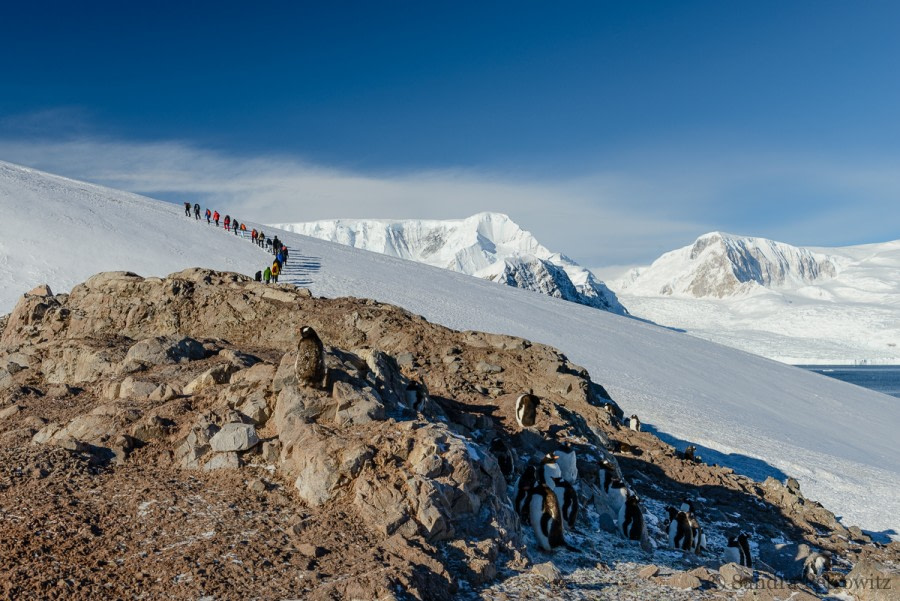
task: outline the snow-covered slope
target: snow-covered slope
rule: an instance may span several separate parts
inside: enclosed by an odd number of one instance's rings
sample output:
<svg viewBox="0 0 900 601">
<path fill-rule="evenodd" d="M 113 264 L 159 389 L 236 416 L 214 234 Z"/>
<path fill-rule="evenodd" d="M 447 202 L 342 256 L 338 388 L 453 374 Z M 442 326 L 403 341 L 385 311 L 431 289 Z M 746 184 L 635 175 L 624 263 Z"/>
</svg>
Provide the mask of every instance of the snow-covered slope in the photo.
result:
<svg viewBox="0 0 900 601">
<path fill-rule="evenodd" d="M 635 320 L 449 271 L 285 232 L 278 233 L 292 250 L 285 280 L 305 284 L 317 295 L 367 297 L 396 304 L 450 327 L 513 334 L 558 347 L 602 384 L 629 414 L 635 413 L 682 448 L 689 441 L 718 451 L 703 456 L 757 477 L 772 474 L 797 476 L 805 493 L 844 516 L 845 522 L 876 531 L 900 530 L 900 450 L 895 441 L 900 419 L 900 404 L 893 398 Z M 43 281 L 59 292 L 101 269 L 130 269 L 145 275 L 160 275 L 190 266 L 223 267 L 250 274 L 266 263 L 270 257 L 247 241 L 184 217 L 180 207 L 0 163 L 0 211 L 14 235 L 0 238 L 0 277 L 3 284 L 0 312 L 8 312 L 22 292 Z"/>
<path fill-rule="evenodd" d="M 461 220 L 329 220 L 301 223 L 277 224 L 273 226 L 289 231 L 376 252 L 444 268 L 621 314 L 627 313 L 613 293 L 589 271 L 568 258 L 541 245 L 530 232 L 525 231 L 506 215 L 486 212 Z"/>
<path fill-rule="evenodd" d="M 798 364 L 828 364 L 867 363 L 900 364 L 900 241 L 846 248 L 799 248 L 773 241 L 714 233 L 699 237 L 694 244 L 663 255 L 649 267 L 635 270 L 611 284 L 634 315 L 665 325 L 686 330 L 691 334 L 781 361 Z"/>
</svg>

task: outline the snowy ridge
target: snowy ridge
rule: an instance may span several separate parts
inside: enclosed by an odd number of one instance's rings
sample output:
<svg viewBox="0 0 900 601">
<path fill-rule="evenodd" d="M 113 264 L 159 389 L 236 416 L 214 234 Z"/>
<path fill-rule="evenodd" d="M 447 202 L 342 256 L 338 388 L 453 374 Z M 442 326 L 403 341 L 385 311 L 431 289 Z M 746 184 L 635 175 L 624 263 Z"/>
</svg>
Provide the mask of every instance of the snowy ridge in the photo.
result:
<svg viewBox="0 0 900 601">
<path fill-rule="evenodd" d="M 674 439 L 679 448 L 692 441 L 724 454 L 719 463 L 759 477 L 765 473 L 793 475 L 800 480 L 804 493 L 842 516 L 844 523 L 878 531 L 900 531 L 900 448 L 895 444 L 900 405 L 894 398 L 632 319 L 440 269 L 265 227 L 267 235 L 278 234 L 292 251 L 284 281 L 309 287 L 315 295 L 364 297 L 395 304 L 448 327 L 511 334 L 555 346 L 590 373 L 629 414 L 637 413 L 645 424 Z M 0 211 L 16 236 L 0 238 L 0 313 L 9 312 L 22 293 L 44 281 L 61 293 L 99 270 L 128 269 L 146 276 L 159 276 L 192 266 L 234 270 L 250 275 L 271 261 L 271 256 L 244 239 L 184 216 L 182 207 L 0 163 Z"/>
<path fill-rule="evenodd" d="M 800 248 L 760 238 L 743 238 L 717 233 L 702 236 L 692 245 L 664 254 L 649 267 L 635 269 L 611 284 L 634 315 L 668 326 L 683 329 L 699 337 L 792 364 L 900 364 L 900 245 L 900 241 L 845 248 Z"/>
<path fill-rule="evenodd" d="M 568 258 L 541 245 L 530 232 L 525 231 L 504 214 L 485 212 L 461 220 L 365 220 L 345 219 L 273 225 L 281 229 L 363 249 L 447 269 L 621 314 L 627 313 L 613 293 L 589 271 Z"/>
</svg>

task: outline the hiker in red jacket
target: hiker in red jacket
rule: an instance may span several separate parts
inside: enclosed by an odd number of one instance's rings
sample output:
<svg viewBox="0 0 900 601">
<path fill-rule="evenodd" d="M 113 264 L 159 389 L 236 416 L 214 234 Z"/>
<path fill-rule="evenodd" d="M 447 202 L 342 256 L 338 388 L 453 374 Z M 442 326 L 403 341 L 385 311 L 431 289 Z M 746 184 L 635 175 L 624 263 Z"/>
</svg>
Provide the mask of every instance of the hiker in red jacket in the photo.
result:
<svg viewBox="0 0 900 601">
<path fill-rule="evenodd" d="M 220 215 L 218 211 L 213 212 L 213 219 L 215 223 L 215 226 L 218 228 L 219 224 Z"/>
<path fill-rule="evenodd" d="M 210 222 L 212 214 L 209 208 L 207 208 L 205 212 L 205 216 L 208 224 L 210 224 Z"/>
<path fill-rule="evenodd" d="M 228 230 L 230 229 L 231 219 L 229 215 L 226 215 L 224 219 L 224 229 Z"/>
</svg>

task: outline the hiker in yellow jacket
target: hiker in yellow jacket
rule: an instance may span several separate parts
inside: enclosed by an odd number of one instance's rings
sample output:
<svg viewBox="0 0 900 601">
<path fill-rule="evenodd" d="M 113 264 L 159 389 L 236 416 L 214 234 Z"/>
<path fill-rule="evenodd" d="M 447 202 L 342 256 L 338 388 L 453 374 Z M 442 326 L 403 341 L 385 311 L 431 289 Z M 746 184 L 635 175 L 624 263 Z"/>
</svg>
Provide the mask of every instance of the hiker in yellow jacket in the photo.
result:
<svg viewBox="0 0 900 601">
<path fill-rule="evenodd" d="M 276 259 L 273 263 L 271 268 L 271 272 L 274 283 L 278 283 L 278 277 L 280 273 L 281 269 L 281 263 Z"/>
</svg>

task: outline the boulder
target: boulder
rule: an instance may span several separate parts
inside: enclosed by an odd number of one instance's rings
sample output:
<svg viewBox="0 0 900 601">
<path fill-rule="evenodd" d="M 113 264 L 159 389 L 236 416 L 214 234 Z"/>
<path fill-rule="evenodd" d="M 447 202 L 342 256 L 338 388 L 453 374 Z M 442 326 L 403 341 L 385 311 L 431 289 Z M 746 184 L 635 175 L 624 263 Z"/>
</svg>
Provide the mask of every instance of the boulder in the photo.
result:
<svg viewBox="0 0 900 601">
<path fill-rule="evenodd" d="M 721 576 L 723 585 L 726 588 L 738 589 L 753 583 L 753 569 L 732 562 L 725 564 L 718 569 Z"/>
<path fill-rule="evenodd" d="M 184 387 L 183 392 L 186 395 L 193 395 L 218 385 L 224 384 L 229 382 L 232 375 L 239 369 L 232 364 L 218 364 L 204 372 L 192 380 Z"/>
<path fill-rule="evenodd" d="M 347 425 L 362 424 L 377 420 L 384 420 L 386 416 L 384 406 L 374 389 L 368 387 L 364 388 L 359 388 L 347 383 L 338 381 L 334 383 L 332 396 L 336 404 L 335 421 L 337 425 Z"/>
<path fill-rule="evenodd" d="M 260 442 L 254 426 L 249 424 L 237 423 L 227 423 L 210 439 L 210 446 L 214 452 L 222 453 L 246 451 Z"/>
<path fill-rule="evenodd" d="M 232 349 L 224 349 L 218 352 L 219 357 L 242 369 L 248 368 L 260 362 L 259 358 L 243 352 Z"/>
<path fill-rule="evenodd" d="M 226 452 L 222 453 L 216 453 L 204 464 L 203 471 L 213 471 L 223 469 L 237 469 L 241 467 L 241 461 L 237 452 Z"/>
<path fill-rule="evenodd" d="M 258 399 L 249 399 L 239 407 L 239 411 L 251 421 L 254 425 L 261 426 L 265 425 L 269 417 L 269 409 L 268 404 L 263 397 Z"/>
<path fill-rule="evenodd" d="M 151 382 L 138 380 L 130 376 L 122 380 L 119 390 L 119 398 L 126 399 L 146 400 L 156 391 L 159 386 L 158 384 Z"/>
<path fill-rule="evenodd" d="M 159 336 L 141 340 L 134 344 L 127 352 L 124 361 L 125 365 L 141 367 L 178 363 L 205 358 L 207 353 L 202 343 L 192 338 L 184 337 Z M 134 369 L 127 369 L 128 372 Z"/>
<path fill-rule="evenodd" d="M 884 563 L 868 559 L 863 559 L 856 564 L 846 578 L 847 592 L 856 596 L 859 601 L 896 601 L 900 595 L 900 566 L 890 566 Z"/>
<path fill-rule="evenodd" d="M 42 284 L 32 289 L 26 293 L 26 296 L 43 297 L 52 297 L 53 294 L 48 284 Z"/>
<path fill-rule="evenodd" d="M 164 383 L 158 386 L 148 397 L 149 401 L 166 402 L 178 397 L 181 393 L 180 386 Z"/>
<path fill-rule="evenodd" d="M 654 565 L 648 565 L 643 568 L 638 572 L 638 576 L 645 579 L 649 579 L 654 577 L 658 575 L 660 570 L 658 566 Z"/>
<path fill-rule="evenodd" d="M 683 572 L 675 574 L 665 581 L 668 585 L 678 589 L 691 590 L 700 588 L 702 584 L 699 578 L 691 574 Z"/>
</svg>

